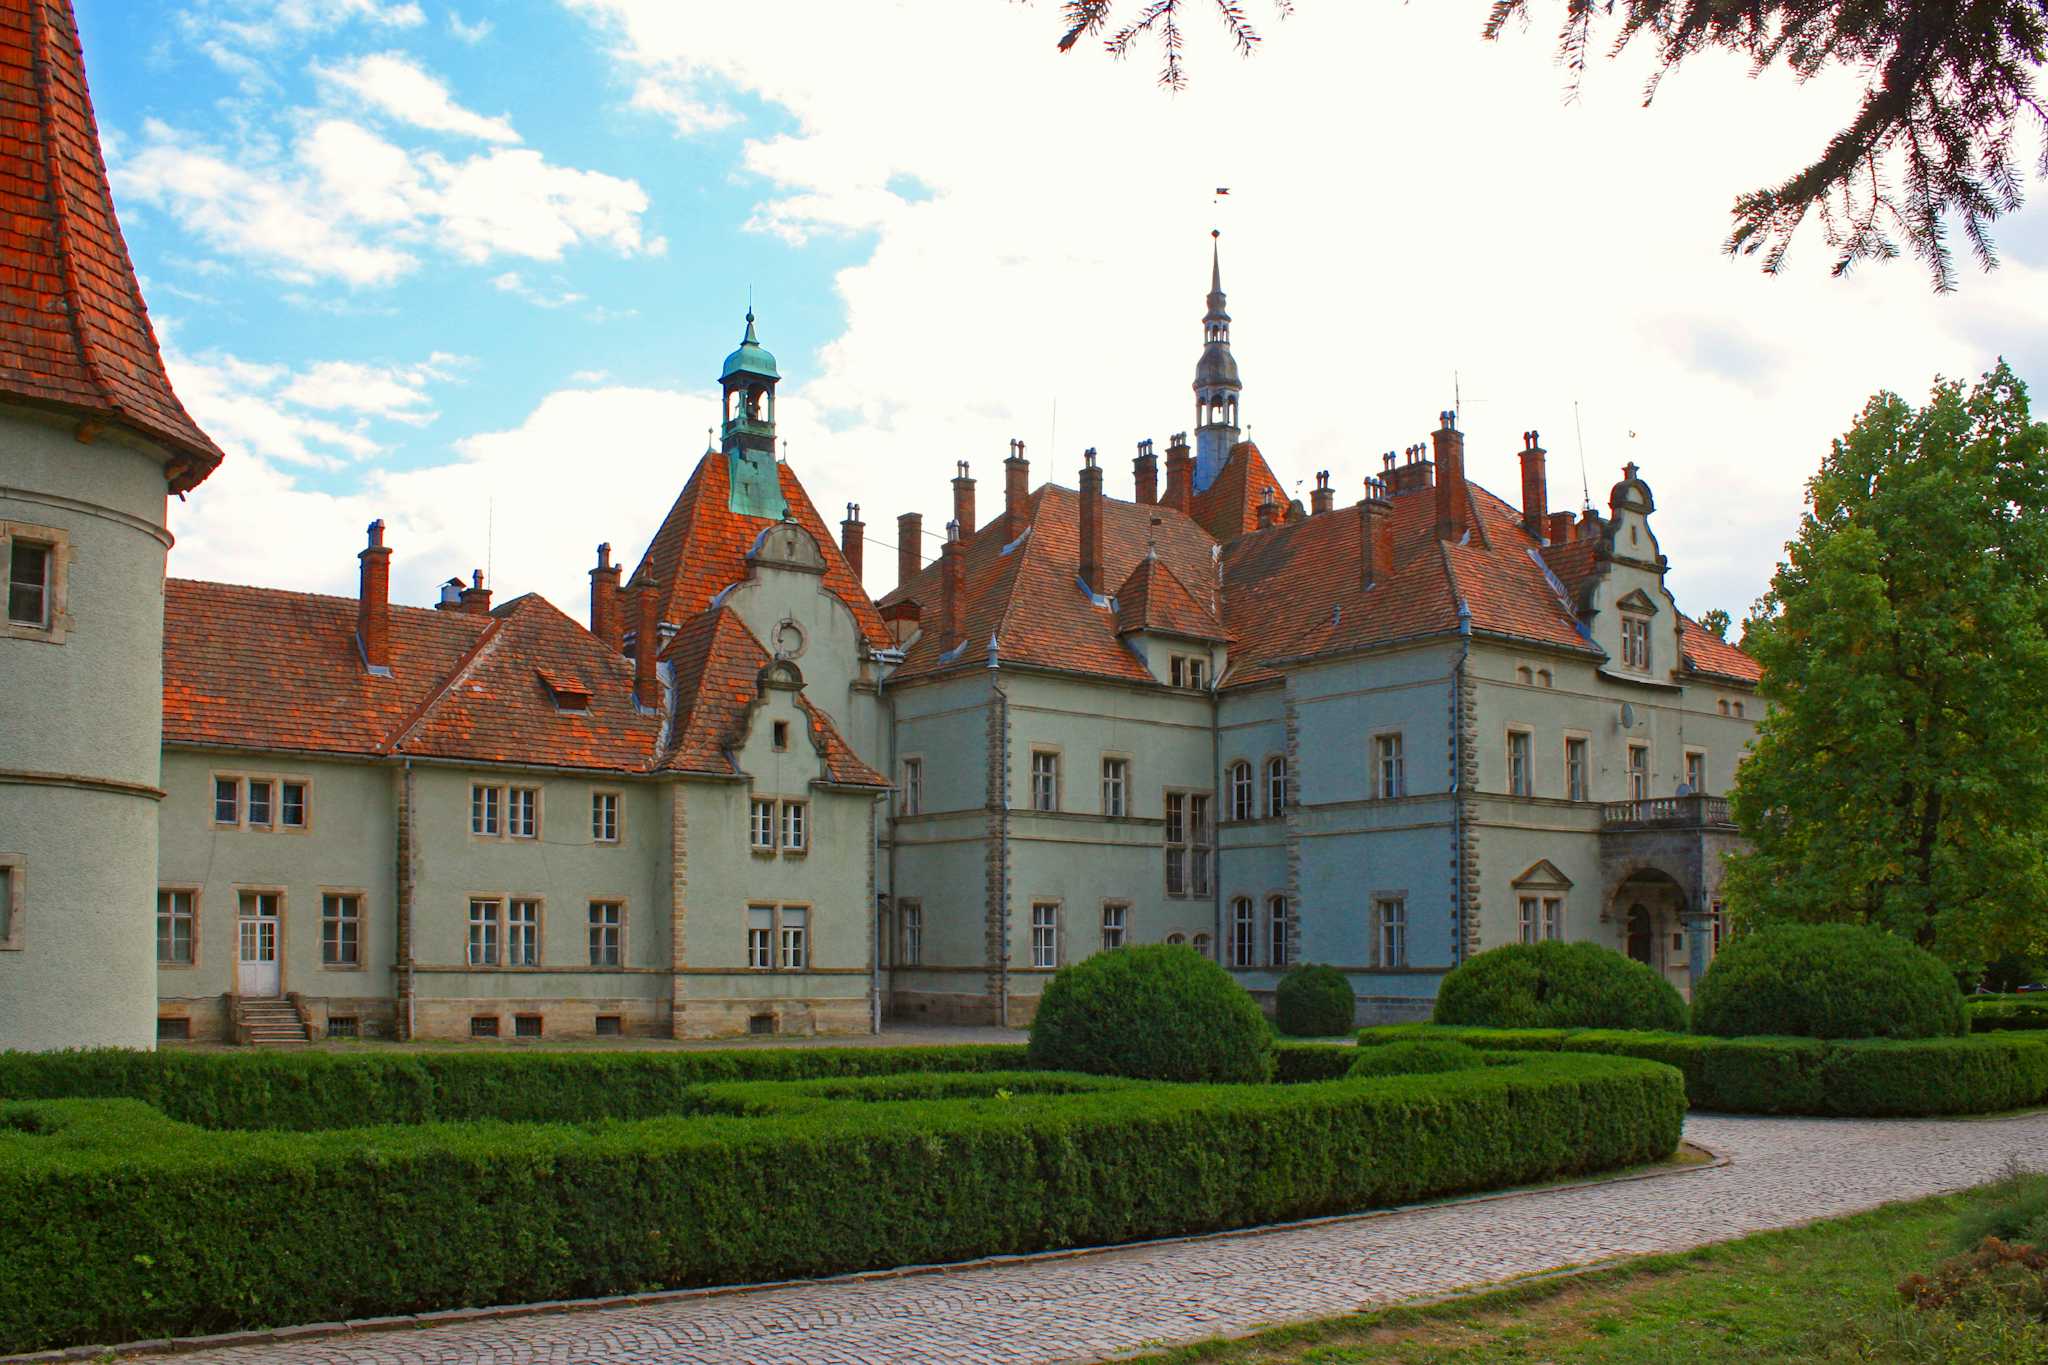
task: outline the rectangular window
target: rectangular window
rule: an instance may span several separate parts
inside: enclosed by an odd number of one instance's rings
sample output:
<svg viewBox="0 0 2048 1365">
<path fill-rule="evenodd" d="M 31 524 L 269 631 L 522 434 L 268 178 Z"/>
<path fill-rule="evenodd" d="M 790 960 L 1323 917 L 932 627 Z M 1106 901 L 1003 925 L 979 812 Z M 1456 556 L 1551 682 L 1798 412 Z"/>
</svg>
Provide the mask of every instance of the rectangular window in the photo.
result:
<svg viewBox="0 0 2048 1365">
<path fill-rule="evenodd" d="M 618 1015 L 597 1015 L 595 1019 L 595 1035 L 601 1037 L 623 1036 L 622 1017 Z"/>
<path fill-rule="evenodd" d="M 1544 898 L 1543 907 L 1543 937 L 1547 940 L 1562 940 L 1564 936 L 1564 903 L 1561 898 Z"/>
<path fill-rule="evenodd" d="M 1227 769 L 1227 796 L 1231 821 L 1237 822 L 1248 821 L 1254 818 L 1253 782 L 1251 764 L 1240 760 Z"/>
<path fill-rule="evenodd" d="M 785 720 L 777 720 L 772 723 L 771 732 L 772 748 L 778 752 L 787 751 L 789 744 L 789 723 Z"/>
<path fill-rule="evenodd" d="M 899 810 L 902 815 L 911 816 L 921 814 L 923 806 L 922 775 L 922 758 L 905 758 L 902 763 L 902 780 L 899 795 Z"/>
<path fill-rule="evenodd" d="M 1624 666 L 1634 671 L 1647 672 L 1651 670 L 1651 647 L 1650 620 L 1644 616 L 1624 615 L 1622 619 L 1622 653 Z"/>
<path fill-rule="evenodd" d="M 1188 832 L 1191 840 L 1188 861 L 1188 876 L 1191 893 L 1198 896 L 1209 894 L 1211 862 L 1214 836 L 1211 814 L 1211 798 L 1206 794 L 1190 794 L 1188 801 Z"/>
<path fill-rule="evenodd" d="M 356 968 L 362 965 L 361 945 L 362 933 L 361 899 L 356 894 L 328 893 L 322 895 L 322 963 L 328 967 Z"/>
<path fill-rule="evenodd" d="M 1511 731 L 1508 736 L 1508 774 L 1510 794 L 1525 797 L 1533 795 L 1533 737 L 1528 731 Z"/>
<path fill-rule="evenodd" d="M 775 846 L 775 803 L 769 800 L 755 799 L 750 802 L 750 816 L 749 837 L 750 847 L 757 851 L 772 851 Z"/>
<path fill-rule="evenodd" d="M 537 789 L 513 787 L 508 792 L 508 832 L 512 838 L 533 839 L 538 838 L 538 821 L 539 793 Z"/>
<path fill-rule="evenodd" d="M 1704 752 L 1692 751 L 1685 754 L 1686 784 L 1692 794 L 1702 795 L 1706 794 L 1708 785 L 1707 764 L 1707 756 Z"/>
<path fill-rule="evenodd" d="M 1273 896 L 1268 901 L 1269 960 L 1271 966 L 1282 967 L 1289 965 L 1288 925 L 1287 906 L 1285 897 Z"/>
<path fill-rule="evenodd" d="M 595 843 L 617 843 L 619 839 L 619 794 L 614 792 L 593 792 L 592 797 L 592 838 Z"/>
<path fill-rule="evenodd" d="M 1405 898 L 1379 898 L 1374 905 L 1375 935 L 1377 954 L 1377 965 L 1381 967 L 1403 967 L 1407 965 L 1406 939 L 1406 915 Z"/>
<path fill-rule="evenodd" d="M 1199 690 L 1206 686 L 1207 661 L 1197 656 L 1170 655 L 1169 675 L 1171 686 Z"/>
<path fill-rule="evenodd" d="M 1187 798 L 1186 794 L 1169 792 L 1165 796 L 1165 817 L 1164 828 L 1167 893 L 1173 897 L 1187 894 L 1187 864 L 1188 858 L 1186 812 Z"/>
<path fill-rule="evenodd" d="M 804 908 L 784 906 L 780 912 L 778 965 L 785 970 L 803 969 L 809 966 L 807 912 Z"/>
<path fill-rule="evenodd" d="M 800 853 L 807 849 L 807 803 L 799 801 L 782 802 L 782 847 L 785 852 Z"/>
<path fill-rule="evenodd" d="M 1038 811 L 1049 812 L 1058 810 L 1059 788 L 1058 755 L 1052 752 L 1034 750 L 1031 754 L 1031 786 L 1032 808 Z"/>
<path fill-rule="evenodd" d="M 495 1038 L 500 1037 L 498 1016 L 484 1015 L 471 1017 L 470 1024 L 470 1036 L 477 1038 Z"/>
<path fill-rule="evenodd" d="M 325 1035 L 331 1039 L 352 1039 L 361 1037 L 360 1019 L 355 1016 L 330 1016 L 326 1023 Z"/>
<path fill-rule="evenodd" d="M 1537 942 L 1541 931 L 1541 906 L 1539 898 L 1524 896 L 1519 899 L 1519 941 L 1524 944 L 1531 944 Z"/>
<path fill-rule="evenodd" d="M 1056 968 L 1058 964 L 1058 905 L 1050 903 L 1034 903 L 1032 907 L 1031 936 L 1032 964 L 1038 968 Z"/>
<path fill-rule="evenodd" d="M 922 963 L 922 917 L 921 904 L 916 902 L 903 902 L 900 907 L 901 954 L 899 959 L 903 965 L 914 966 Z"/>
<path fill-rule="evenodd" d="M 1566 783 L 1568 799 L 1575 801 L 1585 801 L 1590 799 L 1590 774 L 1589 741 L 1582 737 L 1572 737 L 1565 740 Z"/>
<path fill-rule="evenodd" d="M 772 965 L 774 906 L 753 905 L 748 908 L 747 935 L 747 966 L 756 969 L 769 969 Z"/>
<path fill-rule="evenodd" d="M 1123 947 L 1126 941 L 1128 907 L 1120 904 L 1104 904 L 1102 911 L 1101 945 L 1105 951 Z"/>
<path fill-rule="evenodd" d="M 270 827 L 273 822 L 273 785 L 269 780 L 252 780 L 247 783 L 248 822 L 251 827 Z"/>
<path fill-rule="evenodd" d="M 538 1015 L 523 1014 L 515 1016 L 515 1037 L 526 1038 L 538 1038 L 543 1036 L 543 1017 Z"/>
<path fill-rule="evenodd" d="M 589 937 L 590 961 L 593 966 L 616 967 L 622 964 L 623 906 L 615 902 L 591 902 L 589 906 Z"/>
<path fill-rule="evenodd" d="M 1628 766 L 1629 800 L 1641 802 L 1648 799 L 1650 778 L 1648 746 L 1640 744 L 1629 744 L 1628 749 Z"/>
<path fill-rule="evenodd" d="M 539 938 L 540 902 L 532 899 L 512 899 L 507 908 L 505 961 L 507 966 L 522 967 L 536 967 L 540 961 Z"/>
<path fill-rule="evenodd" d="M 495 966 L 498 962 L 498 941 L 500 902 L 494 899 L 476 898 L 469 902 L 467 961 L 470 966 Z"/>
<path fill-rule="evenodd" d="M 502 789 L 483 785 L 472 785 L 472 800 L 471 818 L 473 835 L 495 837 L 500 833 Z"/>
<path fill-rule="evenodd" d="M 214 823 L 221 825 L 240 825 L 240 779 L 230 777 L 215 777 L 214 782 Z"/>
<path fill-rule="evenodd" d="M 1285 815 L 1288 802 L 1288 773 L 1287 760 L 1283 757 L 1276 757 L 1266 761 L 1267 815 L 1278 818 Z"/>
<path fill-rule="evenodd" d="M 18 949 L 22 947 L 20 932 L 21 921 L 15 911 L 20 899 L 20 883 L 23 876 L 23 865 L 19 859 L 0 859 L 0 949 Z"/>
<path fill-rule="evenodd" d="M 1230 966 L 1238 968 L 1252 967 L 1255 962 L 1256 923 L 1252 900 L 1241 897 L 1232 900 L 1227 945 L 1227 959 Z"/>
<path fill-rule="evenodd" d="M 280 822 L 283 827 L 293 829 L 304 829 L 308 822 L 308 791 L 306 783 L 286 781 L 280 785 Z"/>
<path fill-rule="evenodd" d="M 194 963 L 195 922 L 193 892 L 189 890 L 161 890 L 157 896 L 157 962 L 163 965 L 188 966 Z M 4 901 L 11 881 L 5 869 L 0 869 L 0 901 Z M 4 906 L 0 906 L 0 937 L 4 937 L 5 919 Z"/>
<path fill-rule="evenodd" d="M 1393 799 L 1405 796 L 1405 774 L 1402 736 L 1397 733 L 1375 737 L 1376 794 L 1381 799 Z"/>
<path fill-rule="evenodd" d="M 1129 759 L 1105 757 L 1102 761 L 1102 812 L 1106 817 L 1121 818 L 1128 814 Z"/>
<path fill-rule="evenodd" d="M 54 558 L 50 544 L 16 538 L 11 539 L 7 610 L 10 623 L 43 629 L 49 627 L 52 593 L 51 574 Z"/>
</svg>

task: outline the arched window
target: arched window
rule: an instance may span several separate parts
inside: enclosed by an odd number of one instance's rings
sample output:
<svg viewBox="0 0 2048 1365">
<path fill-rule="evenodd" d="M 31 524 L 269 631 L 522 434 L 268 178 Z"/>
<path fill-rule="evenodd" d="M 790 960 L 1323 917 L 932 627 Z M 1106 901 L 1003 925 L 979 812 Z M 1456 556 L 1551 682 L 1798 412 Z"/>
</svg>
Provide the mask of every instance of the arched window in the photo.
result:
<svg viewBox="0 0 2048 1365">
<path fill-rule="evenodd" d="M 1168 945 L 1180 946 L 1184 946 L 1187 942 L 1185 935 L 1176 932 L 1168 935 L 1165 941 Z"/>
<path fill-rule="evenodd" d="M 1289 960 L 1287 928 L 1288 923 L 1286 898 L 1281 895 L 1272 895 L 1268 901 L 1268 913 L 1270 965 L 1277 967 L 1289 966 Z"/>
<path fill-rule="evenodd" d="M 1192 945 L 1196 951 L 1206 957 L 1211 955 L 1211 936 L 1205 933 L 1199 933 L 1193 936 Z"/>
<path fill-rule="evenodd" d="M 1265 771 L 1267 794 L 1267 810 L 1269 815 L 1277 818 L 1285 815 L 1287 804 L 1287 788 L 1288 766 L 1285 756 L 1276 756 L 1267 760 Z"/>
<path fill-rule="evenodd" d="M 1248 762 L 1240 760 L 1230 765 L 1227 771 L 1227 783 L 1230 818 L 1235 821 L 1247 821 L 1254 818 L 1252 769 Z"/>
<path fill-rule="evenodd" d="M 1231 917 L 1229 927 L 1229 965 L 1233 967 L 1250 967 L 1255 965 L 1256 924 L 1253 903 L 1248 897 L 1237 897 L 1231 903 Z"/>
</svg>

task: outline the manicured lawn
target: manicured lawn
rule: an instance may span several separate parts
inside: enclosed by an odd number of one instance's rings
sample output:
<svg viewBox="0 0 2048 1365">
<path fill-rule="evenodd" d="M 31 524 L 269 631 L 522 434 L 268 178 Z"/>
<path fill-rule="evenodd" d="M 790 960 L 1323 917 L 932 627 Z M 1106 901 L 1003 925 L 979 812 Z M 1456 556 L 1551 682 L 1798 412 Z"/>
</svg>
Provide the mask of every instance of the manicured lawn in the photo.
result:
<svg viewBox="0 0 2048 1365">
<path fill-rule="evenodd" d="M 1993 1341 L 1981 1326 L 1931 1318 L 1902 1309 L 1895 1286 L 1910 1272 L 1927 1269 L 1949 1252 L 1959 1214 L 1979 1192 L 1884 1207 L 1859 1216 L 1756 1236 L 1680 1255 L 1648 1258 L 1590 1275 L 1536 1281 L 1453 1302 L 1375 1312 L 1267 1332 L 1251 1338 L 1191 1346 L 1143 1359 L 1165 1365 L 1348 1365 L 1352 1362 L 1398 1362 L 1402 1365 L 1489 1365 L 1493 1362 L 1636 1365 L 1689 1365 L 1693 1362 L 1888 1362 L 2048 1362 L 2048 1327 L 2017 1340 L 2009 1329 Z"/>
</svg>

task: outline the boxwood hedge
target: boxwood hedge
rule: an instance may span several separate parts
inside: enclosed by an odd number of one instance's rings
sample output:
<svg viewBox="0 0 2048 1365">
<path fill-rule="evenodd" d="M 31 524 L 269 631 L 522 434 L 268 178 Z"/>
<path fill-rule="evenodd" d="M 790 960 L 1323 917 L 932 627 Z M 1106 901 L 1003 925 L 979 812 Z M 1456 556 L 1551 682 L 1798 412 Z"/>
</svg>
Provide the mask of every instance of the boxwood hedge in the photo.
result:
<svg viewBox="0 0 2048 1365">
<path fill-rule="evenodd" d="M 1964 1008 L 1969 1030 L 1973 1033 L 2022 1030 L 2048 1030 L 2048 999 L 2036 994 L 2005 997 L 1966 998 Z"/>
<path fill-rule="evenodd" d="M 1862 925 L 1785 923 L 1734 938 L 1720 949 L 1694 992 L 1691 1027 L 1696 1033 L 1727 1037 L 1779 1035 L 1834 1039 L 1877 1038 L 1926 1038 L 1961 1035 L 1965 1030 L 1963 1000 L 1951 970 L 1935 955 L 1892 933 Z"/>
<path fill-rule="evenodd" d="M 1225 1229 L 1655 1161 L 1676 1148 L 1685 1102 L 1679 1075 L 1630 1058 L 1521 1055 L 1475 1071 L 1276 1086 L 1147 1084 L 1039 1071 L 708 1084 L 679 1094 L 670 1117 L 579 1124 L 431 1123 L 314 1132 L 201 1130 L 135 1100 L 0 1101 L 0 1352 L 303 1322 L 799 1276 Z"/>
<path fill-rule="evenodd" d="M 1487 1049 L 1616 1054 L 1663 1062 L 1683 1072 L 1691 1107 L 1718 1112 L 1883 1117 L 1999 1112 L 2048 1102 L 2048 1040 L 2019 1035 L 1907 1040 L 1830 1040 L 1783 1037 L 1720 1038 L 1698 1035 L 1607 1030 L 1483 1030 L 1430 1025 L 1400 1025 L 1362 1030 L 1359 1042 L 1368 1046 L 1430 1038 L 1456 1040 Z"/>
<path fill-rule="evenodd" d="M 1547 940 L 1538 942 L 1509 944 L 1479 953 L 1450 972 L 1440 984 L 1431 1019 L 1438 1024 L 1502 1028 L 1589 1028 L 1684 1029 L 1687 1009 L 1681 996 L 1660 972 L 1596 943 Z"/>
</svg>

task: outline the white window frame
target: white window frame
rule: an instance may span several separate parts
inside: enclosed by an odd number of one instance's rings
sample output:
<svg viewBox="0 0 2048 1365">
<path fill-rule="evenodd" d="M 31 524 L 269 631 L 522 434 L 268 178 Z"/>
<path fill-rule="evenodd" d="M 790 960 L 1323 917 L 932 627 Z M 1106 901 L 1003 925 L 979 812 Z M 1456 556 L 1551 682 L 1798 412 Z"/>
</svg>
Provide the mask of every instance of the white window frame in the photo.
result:
<svg viewBox="0 0 2048 1365">
<path fill-rule="evenodd" d="M 783 905 L 777 911 L 777 964 L 779 970 L 792 971 L 808 970 L 810 966 L 809 905 Z"/>
<path fill-rule="evenodd" d="M 1525 727 L 1511 727 L 1507 733 L 1507 794 L 1520 797 L 1534 796 L 1534 744 L 1533 733 Z"/>
<path fill-rule="evenodd" d="M 1288 805 L 1288 760 L 1283 754 L 1267 757 L 1264 766 L 1266 793 L 1266 814 L 1272 818 L 1284 818 Z"/>
<path fill-rule="evenodd" d="M 1651 778 L 1649 752 L 1649 744 L 1640 742 L 1630 742 L 1627 747 L 1625 776 L 1628 786 L 1628 799 L 1634 803 L 1649 799 Z"/>
<path fill-rule="evenodd" d="M 593 843 L 609 846 L 621 844 L 623 803 L 621 791 L 608 789 L 594 789 L 591 794 L 591 830 Z"/>
<path fill-rule="evenodd" d="M 222 828 L 240 828 L 242 824 L 243 800 L 243 781 L 238 775 L 213 774 L 213 825 Z M 222 795 L 224 788 L 232 793 L 229 800 L 232 811 L 232 818 L 221 819 Z"/>
<path fill-rule="evenodd" d="M 279 780 L 277 791 L 277 828 L 292 831 L 303 831 L 310 828 L 311 783 L 302 779 L 287 778 Z M 297 792 L 297 820 L 292 819 L 294 803 L 290 795 L 295 788 Z"/>
<path fill-rule="evenodd" d="M 917 966 L 922 964 L 923 918 L 921 900 L 904 900 L 898 902 L 899 964 L 905 966 Z"/>
<path fill-rule="evenodd" d="M 1169 661 L 1169 683 L 1176 688 L 1200 691 L 1206 688 L 1208 661 L 1204 656 L 1183 654 L 1172 654 Z"/>
<path fill-rule="evenodd" d="M 1034 812 L 1053 813 L 1061 810 L 1060 797 L 1061 768 L 1059 750 L 1046 748 L 1034 748 L 1030 751 L 1029 764 L 1031 807 Z"/>
<path fill-rule="evenodd" d="M 62 528 L 0 520 L 0 636 L 62 644 L 73 622 L 69 612 L 68 593 L 71 546 L 69 533 Z M 38 620 L 16 619 L 13 613 L 13 554 L 17 541 L 45 548 L 44 574 L 40 587 L 41 609 Z"/>
<path fill-rule="evenodd" d="M 1563 740 L 1567 800 L 1586 801 L 1592 797 L 1592 761 L 1590 736 L 1569 733 Z"/>
<path fill-rule="evenodd" d="M 1373 735 L 1373 775 L 1374 793 L 1377 799 L 1386 800 L 1399 799 L 1406 796 L 1404 743 L 1403 732 L 1389 731 Z"/>
<path fill-rule="evenodd" d="M 1232 762 L 1226 770 L 1226 790 L 1230 817 L 1234 823 L 1250 821 L 1256 817 L 1252 765 L 1248 760 L 1240 759 Z"/>
<path fill-rule="evenodd" d="M 156 962 L 159 968 L 192 969 L 199 963 L 199 918 L 200 888 L 186 885 L 159 886 L 157 914 L 158 925 Z M 178 923 L 183 920 L 185 930 L 183 958 L 176 956 Z M 10 880 L 7 867 L 0 863 L 0 881 Z M 164 956 L 167 943 L 172 951 L 172 956 Z M 183 897 L 183 910 L 177 909 L 179 897 Z M 7 927 L 0 923 L 0 933 Z"/>
<path fill-rule="evenodd" d="M 507 967 L 536 967 L 542 964 L 543 927 L 545 912 L 543 900 L 534 896 L 515 896 L 507 898 L 504 904 L 500 948 L 500 965 Z"/>
<path fill-rule="evenodd" d="M 1542 906 L 1540 896 L 1523 895 L 1518 898 L 1519 913 L 1518 922 L 1519 933 L 1518 942 L 1525 945 L 1538 942 L 1542 932 Z"/>
<path fill-rule="evenodd" d="M 1709 772 L 1709 760 L 1707 751 L 1703 749 L 1689 748 L 1684 752 L 1685 780 L 1694 795 L 1706 795 L 1708 790 Z M 1695 769 L 1700 780 L 1694 783 Z"/>
<path fill-rule="evenodd" d="M 901 760 L 902 782 L 899 792 L 899 815 L 914 816 L 923 813 L 923 757 L 919 756 L 906 756 Z"/>
<path fill-rule="evenodd" d="M 1102 814 L 1109 818 L 1124 818 L 1130 814 L 1130 777 L 1132 764 L 1129 755 L 1107 754 L 1101 758 L 1102 782 Z"/>
<path fill-rule="evenodd" d="M 533 842 L 541 837 L 541 791 L 538 787 L 508 786 L 505 794 L 504 824 L 506 838 Z"/>
<path fill-rule="evenodd" d="M 749 801 L 749 847 L 755 853 L 773 853 L 776 848 L 778 817 L 775 800 L 769 798 L 751 797 Z"/>
<path fill-rule="evenodd" d="M 1032 901 L 1030 912 L 1030 944 L 1033 968 L 1056 969 L 1060 964 L 1060 941 L 1059 922 L 1061 905 L 1054 901 Z"/>
<path fill-rule="evenodd" d="M 1228 966 L 1235 968 L 1249 968 L 1256 965 L 1256 944 L 1257 914 L 1252 898 L 1238 895 L 1230 903 L 1227 946 Z"/>
<path fill-rule="evenodd" d="M 627 920 L 627 908 L 623 900 L 612 898 L 599 898 L 587 901 L 587 919 L 590 966 L 599 969 L 623 968 L 626 964 L 625 951 Z"/>
<path fill-rule="evenodd" d="M 747 966 L 754 970 L 772 970 L 774 955 L 776 907 L 768 904 L 750 903 L 747 907 L 746 934 L 746 952 Z"/>
<path fill-rule="evenodd" d="M 1560 896 L 1545 896 L 1542 902 L 1543 921 L 1542 926 L 1542 937 L 1547 941 L 1562 941 L 1566 935 L 1566 901 Z"/>
<path fill-rule="evenodd" d="M 243 805 L 246 827 L 252 830 L 270 830 L 276 826 L 278 815 L 278 785 L 274 779 L 252 777 L 243 781 Z"/>
<path fill-rule="evenodd" d="M 473 896 L 469 898 L 468 929 L 466 948 L 466 965 L 488 968 L 500 965 L 502 945 L 501 922 L 504 911 L 504 897 Z"/>
<path fill-rule="evenodd" d="M 476 838 L 501 838 L 504 827 L 504 796 L 502 787 L 484 783 L 471 783 L 470 834 Z"/>
<path fill-rule="evenodd" d="M 806 854 L 810 846 L 809 833 L 808 802 L 799 800 L 785 800 L 780 803 L 779 821 L 781 852 L 787 856 Z"/>
<path fill-rule="evenodd" d="M 1105 952 L 1124 946 L 1130 941 L 1128 924 L 1130 907 L 1127 902 L 1107 901 L 1102 905 L 1101 946 Z"/>
<path fill-rule="evenodd" d="M 1652 668 L 1652 647 L 1651 618 L 1636 612 L 1623 612 L 1621 616 L 1622 648 L 1622 661 L 1624 668 L 1637 672 L 1648 673 Z"/>
<path fill-rule="evenodd" d="M 321 927 L 320 950 L 322 971 L 358 971 L 366 969 L 364 895 L 358 890 L 324 888 L 321 893 Z"/>
<path fill-rule="evenodd" d="M 1274 894 L 1266 898 L 1268 937 L 1268 960 L 1271 967 L 1282 968 L 1289 966 L 1291 962 L 1288 939 L 1289 916 L 1287 899 L 1284 895 Z"/>
<path fill-rule="evenodd" d="M 1405 894 L 1378 894 L 1373 897 L 1371 918 L 1374 936 L 1373 949 L 1373 965 L 1377 968 L 1402 968 L 1408 966 L 1406 899 Z"/>
</svg>

